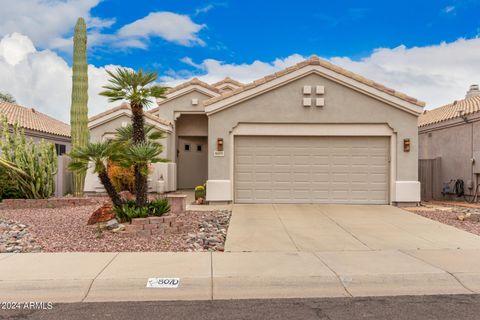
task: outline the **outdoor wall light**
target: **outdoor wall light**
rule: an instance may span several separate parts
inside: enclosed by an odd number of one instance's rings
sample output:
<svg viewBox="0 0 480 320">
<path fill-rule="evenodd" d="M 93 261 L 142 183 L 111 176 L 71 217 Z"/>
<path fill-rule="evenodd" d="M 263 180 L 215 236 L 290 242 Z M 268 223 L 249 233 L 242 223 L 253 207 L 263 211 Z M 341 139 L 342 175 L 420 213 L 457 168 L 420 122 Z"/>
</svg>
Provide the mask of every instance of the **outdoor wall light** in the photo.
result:
<svg viewBox="0 0 480 320">
<path fill-rule="evenodd" d="M 404 152 L 410 152 L 411 143 L 409 138 L 403 140 L 403 146 Z"/>
<path fill-rule="evenodd" d="M 224 146 L 223 141 L 223 139 L 221 138 L 217 138 L 217 151 L 223 151 Z"/>
</svg>

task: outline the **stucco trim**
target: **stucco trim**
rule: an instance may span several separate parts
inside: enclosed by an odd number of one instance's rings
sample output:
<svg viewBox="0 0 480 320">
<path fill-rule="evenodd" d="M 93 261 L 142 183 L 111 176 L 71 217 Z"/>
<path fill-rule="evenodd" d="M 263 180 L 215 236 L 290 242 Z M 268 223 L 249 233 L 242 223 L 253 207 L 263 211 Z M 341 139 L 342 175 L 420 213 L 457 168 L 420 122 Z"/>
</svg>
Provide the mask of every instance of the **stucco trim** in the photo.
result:
<svg viewBox="0 0 480 320">
<path fill-rule="evenodd" d="M 132 115 L 131 111 L 126 109 L 122 109 L 106 114 L 89 122 L 87 128 L 92 129 L 102 125 L 103 124 L 114 120 L 125 115 L 126 116 L 131 117 Z M 172 133 L 173 129 L 171 125 L 168 126 L 162 123 L 152 120 L 149 115 L 149 117 L 145 117 L 145 122 L 165 132 Z"/>
<path fill-rule="evenodd" d="M 216 113 L 262 94 L 270 91 L 311 74 L 316 74 L 374 98 L 406 112 L 419 116 L 423 112 L 423 108 L 415 104 L 404 100 L 356 80 L 319 65 L 307 65 L 307 66 L 252 88 L 213 103 L 209 105 L 205 108 L 207 115 Z"/>
<path fill-rule="evenodd" d="M 210 96 L 213 97 L 219 96 L 219 93 L 213 91 L 201 86 L 197 85 L 192 85 L 176 91 L 170 94 L 167 94 L 166 97 L 168 99 L 164 99 L 166 100 L 170 99 L 170 100 L 182 95 L 184 95 L 190 92 L 194 91 L 198 91 L 205 94 Z M 165 100 L 160 100 L 159 103 L 161 103 Z"/>
<path fill-rule="evenodd" d="M 251 135 L 260 136 L 382 136 L 389 137 L 390 143 L 389 173 L 390 177 L 389 190 L 389 203 L 391 204 L 396 201 L 397 155 L 397 135 L 388 124 L 322 124 L 284 123 L 240 123 L 230 132 L 228 153 L 230 153 L 230 168 L 229 172 L 230 182 L 230 191 L 231 199 L 227 200 L 235 202 L 234 195 L 234 161 L 235 157 L 234 150 L 235 136 L 247 136 Z"/>
<path fill-rule="evenodd" d="M 210 97 L 210 98 L 214 97 L 219 96 L 219 94 L 215 92 L 198 85 L 191 85 L 189 86 L 174 92 L 171 94 L 167 94 L 165 99 L 157 99 L 157 107 L 154 108 L 150 110 L 148 110 L 148 113 L 154 114 L 158 111 L 161 105 L 180 97 L 195 91 L 202 93 Z M 202 104 L 203 103 L 199 102 L 199 108 L 202 108 Z"/>
</svg>

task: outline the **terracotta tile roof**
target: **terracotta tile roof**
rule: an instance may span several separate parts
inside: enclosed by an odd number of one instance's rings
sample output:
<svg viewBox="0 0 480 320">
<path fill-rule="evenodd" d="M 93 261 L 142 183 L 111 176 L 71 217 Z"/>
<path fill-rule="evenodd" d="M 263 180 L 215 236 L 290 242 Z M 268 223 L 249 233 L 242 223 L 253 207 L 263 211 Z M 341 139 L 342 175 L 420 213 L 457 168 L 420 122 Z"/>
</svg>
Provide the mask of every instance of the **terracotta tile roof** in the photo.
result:
<svg viewBox="0 0 480 320">
<path fill-rule="evenodd" d="M 33 108 L 28 108 L 15 104 L 4 102 L 0 102 L 0 116 L 5 115 L 9 124 L 12 125 L 16 123 L 21 127 L 27 129 L 40 132 L 56 135 L 67 137 L 70 137 L 70 126 L 67 124 L 51 117 L 38 111 Z"/>
<path fill-rule="evenodd" d="M 211 91 L 218 93 L 220 93 L 219 89 L 202 81 L 197 78 L 193 78 L 190 80 L 182 83 L 172 88 L 168 89 L 167 94 L 167 95 L 175 92 L 187 87 L 191 85 L 198 85 L 203 87 Z"/>
<path fill-rule="evenodd" d="M 480 111 L 480 96 L 474 96 L 469 98 L 461 100 L 455 101 L 452 103 L 435 109 L 429 110 L 425 110 L 423 114 L 419 116 L 418 122 L 418 126 L 420 127 L 460 117 L 459 111 L 463 109 L 463 115 L 468 115 L 476 113 Z"/>
<path fill-rule="evenodd" d="M 130 110 L 130 106 L 129 103 L 124 102 L 118 106 L 107 110 L 103 112 L 89 118 L 88 121 L 90 122 L 120 110 Z M 154 115 L 148 111 L 147 111 L 145 112 L 144 113 L 145 117 L 165 125 L 170 126 L 172 125 L 171 122 Z"/>
<path fill-rule="evenodd" d="M 285 69 L 277 72 L 245 85 L 242 87 L 229 92 L 222 93 L 220 96 L 214 97 L 204 102 L 204 105 L 209 105 L 242 92 L 256 87 L 265 83 L 269 82 L 282 76 L 293 72 L 309 65 L 318 65 L 355 80 L 391 95 L 416 105 L 424 107 L 425 103 L 418 100 L 405 94 L 389 88 L 352 72 L 335 65 L 314 55 L 310 57 L 310 58 Z"/>
<path fill-rule="evenodd" d="M 245 85 L 242 83 L 237 81 L 230 78 L 231 77 L 227 77 L 222 80 L 218 82 L 212 84 L 211 86 L 216 87 L 218 87 L 224 84 L 233 84 L 233 85 L 238 87 L 242 87 Z"/>
</svg>

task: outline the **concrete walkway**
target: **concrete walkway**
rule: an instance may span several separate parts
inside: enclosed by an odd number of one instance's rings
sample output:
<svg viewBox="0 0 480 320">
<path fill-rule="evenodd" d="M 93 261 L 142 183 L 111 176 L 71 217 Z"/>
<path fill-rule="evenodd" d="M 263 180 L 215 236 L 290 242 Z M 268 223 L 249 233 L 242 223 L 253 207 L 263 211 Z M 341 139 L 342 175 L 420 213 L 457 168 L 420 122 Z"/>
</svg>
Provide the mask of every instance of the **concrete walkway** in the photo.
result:
<svg viewBox="0 0 480 320">
<path fill-rule="evenodd" d="M 289 298 L 322 297 L 480 293 L 480 250 L 445 249 L 441 250 L 382 250 L 327 252 L 277 252 L 175 253 L 64 253 L 0 254 L 0 295 L 3 301 L 50 301 L 55 302 L 169 300 L 204 300 L 258 298 Z M 159 289 L 145 288 L 148 277 L 180 277 L 179 289 Z"/>
<path fill-rule="evenodd" d="M 397 250 L 438 249 L 480 249 L 480 237 L 462 230 L 434 221 L 392 206 L 370 205 L 273 204 L 257 205 L 241 205 L 234 205 L 225 247 L 226 251 L 239 252 L 249 251 L 270 252 L 281 252 L 304 251 L 308 252 L 325 251 Z"/>
</svg>

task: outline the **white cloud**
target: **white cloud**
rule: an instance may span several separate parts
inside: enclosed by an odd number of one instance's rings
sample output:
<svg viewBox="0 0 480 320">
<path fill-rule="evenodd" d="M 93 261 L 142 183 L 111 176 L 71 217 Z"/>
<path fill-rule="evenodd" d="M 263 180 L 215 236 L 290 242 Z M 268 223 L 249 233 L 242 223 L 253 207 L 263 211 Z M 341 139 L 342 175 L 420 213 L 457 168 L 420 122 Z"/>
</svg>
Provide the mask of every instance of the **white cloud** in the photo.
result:
<svg viewBox="0 0 480 320">
<path fill-rule="evenodd" d="M 215 6 L 212 4 L 208 4 L 206 5 L 195 10 L 195 11 L 194 15 L 197 16 L 197 15 L 206 13 L 213 9 Z"/>
<path fill-rule="evenodd" d="M 93 7 L 97 6 L 101 0 L 22 0 L 18 1 L 6 0 L 0 0 L 0 38 L 8 34 L 16 32 L 27 35 L 32 40 L 36 47 L 43 48 L 51 48 L 56 45 L 68 34 L 72 31 L 78 17 L 84 17 L 89 27 L 95 29 L 99 29 L 110 26 L 116 21 L 112 19 L 104 19 L 97 17 L 91 16 L 90 11 Z"/>
<path fill-rule="evenodd" d="M 450 5 L 446 7 L 443 10 L 444 12 L 448 14 L 449 13 L 451 13 L 455 11 L 456 9 L 456 7 L 452 5 Z"/>
<path fill-rule="evenodd" d="M 436 45 L 409 48 L 402 46 L 395 48 L 381 48 L 374 50 L 372 54 L 360 60 L 353 60 L 347 57 L 333 57 L 328 59 L 333 63 L 426 102 L 428 108 L 434 108 L 451 102 L 456 99 L 463 99 L 470 85 L 480 83 L 480 38 L 462 39 L 449 43 L 443 43 Z M 181 61 L 196 68 L 196 72 L 176 71 L 171 72 L 161 79 L 171 85 L 177 84 L 190 77 L 195 76 L 209 83 L 214 82 L 228 76 L 243 82 L 249 82 L 294 64 L 306 58 L 296 54 L 283 59 L 277 59 L 272 62 L 255 61 L 251 63 L 239 64 L 231 64 L 212 59 L 207 59 L 200 63 L 193 62 L 191 58 L 185 57 Z"/>
<path fill-rule="evenodd" d="M 159 37 L 171 42 L 174 42 L 186 46 L 201 45 L 205 45 L 204 41 L 198 37 L 198 34 L 206 25 L 194 23 L 188 15 L 182 15 L 170 12 L 152 12 L 147 16 L 122 27 L 118 30 L 118 35 L 122 40 L 131 39 L 147 41 L 152 37 Z"/>
<path fill-rule="evenodd" d="M 29 107 L 34 107 L 38 110 L 65 122 L 69 121 L 71 98 L 71 82 L 72 70 L 65 61 L 54 52 L 47 50 L 37 51 L 28 37 L 17 34 L 5 37 L 0 42 L 0 91 L 11 93 L 16 99 L 19 104 Z M 116 66 L 97 67 L 89 65 L 89 114 L 94 115 L 107 109 L 109 105 L 107 99 L 98 95 L 103 85 L 107 84 L 108 77 L 104 69 L 112 68 Z M 9 52 L 15 52 L 15 59 L 9 58 Z"/>
<path fill-rule="evenodd" d="M 182 58 L 181 61 L 188 65 L 192 66 L 201 71 L 202 75 L 196 75 L 193 73 L 187 73 L 184 71 L 173 71 L 168 75 L 161 78 L 162 80 L 170 85 L 184 81 L 189 77 L 196 76 L 203 81 L 210 83 L 216 82 L 228 76 L 238 81 L 246 83 L 257 79 L 285 68 L 301 61 L 305 59 L 305 58 L 298 54 L 294 54 L 285 58 L 278 58 L 271 62 L 265 62 L 257 60 L 249 64 L 248 63 L 238 64 L 231 64 L 212 59 L 207 59 L 200 63 L 196 63 L 189 57 Z"/>
<path fill-rule="evenodd" d="M 358 61 L 345 57 L 331 58 L 332 62 L 366 77 L 427 102 L 427 108 L 434 108 L 451 102 L 456 99 L 463 99 L 470 85 L 480 82 L 480 38 L 460 39 L 454 42 L 422 47 L 407 48 L 403 45 L 393 49 L 383 48 L 377 49 L 369 56 Z"/>
<path fill-rule="evenodd" d="M 334 63 L 369 78 L 427 102 L 429 108 L 436 107 L 464 97 L 469 85 L 480 82 L 480 38 L 464 40 L 460 39 L 454 42 L 424 47 L 407 48 L 403 46 L 391 49 L 385 48 L 375 50 L 370 56 L 360 60 L 353 60 L 347 57 L 336 57 L 329 59 Z M 0 91 L 11 93 L 21 105 L 30 106 L 64 121 L 69 121 L 71 85 L 71 68 L 60 56 L 49 50 L 36 50 L 32 42 L 28 37 L 18 34 L 4 36 L 0 43 Z M 305 58 L 298 53 L 284 58 L 280 58 L 267 62 L 257 60 L 251 63 L 235 64 L 209 59 L 196 63 L 190 58 L 183 58 L 182 61 L 196 68 L 196 72 L 185 70 L 172 70 L 160 79 L 170 85 L 174 85 L 195 75 L 209 83 L 215 82 L 228 76 L 243 82 L 249 82 L 297 63 Z M 89 114 L 93 115 L 106 110 L 110 105 L 107 99 L 98 95 L 108 78 L 105 70 L 116 66 L 97 67 L 89 65 Z"/>
</svg>

